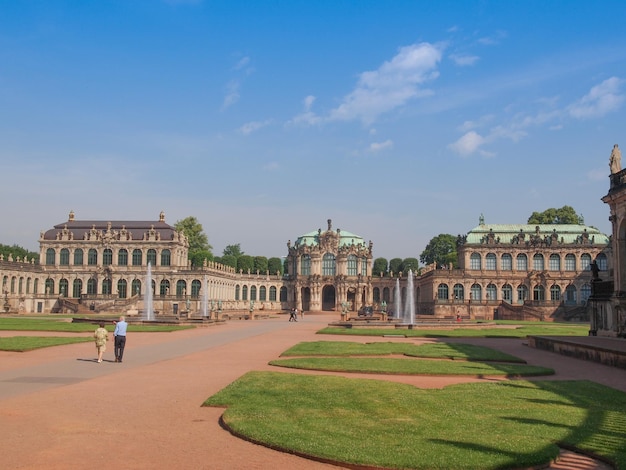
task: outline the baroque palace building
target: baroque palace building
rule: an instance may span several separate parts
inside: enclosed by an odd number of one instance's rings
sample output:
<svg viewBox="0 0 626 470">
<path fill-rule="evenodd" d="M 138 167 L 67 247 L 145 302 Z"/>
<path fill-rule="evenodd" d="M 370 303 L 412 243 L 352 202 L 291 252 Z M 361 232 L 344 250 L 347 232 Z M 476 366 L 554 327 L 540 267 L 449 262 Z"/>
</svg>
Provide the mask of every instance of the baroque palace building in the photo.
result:
<svg viewBox="0 0 626 470">
<path fill-rule="evenodd" d="M 114 221 L 77 220 L 71 211 L 68 220 L 40 234 L 40 261 L 0 258 L 3 311 L 15 313 L 33 313 L 103 311 L 140 315 L 144 309 L 143 301 L 150 287 L 156 314 L 211 315 L 215 312 L 246 311 L 279 311 L 295 307 L 304 311 L 347 311 L 349 318 L 365 306 L 372 306 L 375 311 L 396 311 L 396 298 L 407 299 L 407 286 L 412 284 L 417 317 L 491 319 L 496 318 L 535 319 L 540 320 L 585 318 L 594 277 L 591 267 L 596 266 L 603 277 L 611 276 L 612 248 L 608 237 L 594 228 L 582 225 L 488 225 L 481 216 L 479 225 L 457 240 L 458 266 L 426 266 L 408 282 L 406 273 L 372 273 L 373 244 L 350 232 L 332 228 L 331 219 L 326 230 L 319 229 L 297 237 L 294 243 L 287 242 L 286 274 L 238 272 L 232 268 L 211 262 L 193 268 L 188 260 L 188 241 L 184 235 L 165 222 L 165 215 L 161 213 L 157 221 Z"/>
</svg>

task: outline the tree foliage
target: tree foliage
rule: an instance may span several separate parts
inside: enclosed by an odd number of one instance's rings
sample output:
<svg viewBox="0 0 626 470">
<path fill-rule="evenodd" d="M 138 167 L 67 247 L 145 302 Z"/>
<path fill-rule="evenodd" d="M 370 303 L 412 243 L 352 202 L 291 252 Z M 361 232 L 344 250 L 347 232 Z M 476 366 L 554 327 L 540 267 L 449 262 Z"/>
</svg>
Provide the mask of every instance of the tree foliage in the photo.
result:
<svg viewBox="0 0 626 470">
<path fill-rule="evenodd" d="M 381 272 L 385 276 L 388 272 L 388 263 L 387 259 L 380 257 L 382 258 L 377 258 L 375 259 L 373 264 L 372 273 L 374 276 L 379 276 Z"/>
<path fill-rule="evenodd" d="M 400 258 L 394 258 L 389 261 L 389 272 L 397 273 L 402 270 L 401 269 L 402 261 L 404 261 Z"/>
<path fill-rule="evenodd" d="M 277 273 L 282 276 L 283 272 L 283 264 L 280 258 L 276 257 L 272 257 L 268 259 L 268 267 L 269 273 L 272 275 L 276 275 Z"/>
<path fill-rule="evenodd" d="M 237 271 L 240 271 L 244 273 L 254 272 L 254 258 L 249 255 L 243 254 L 237 258 Z"/>
<path fill-rule="evenodd" d="M 223 252 L 223 256 L 227 256 L 228 255 L 233 256 L 237 258 L 245 254 L 241 249 L 240 243 L 228 245 L 224 248 Z"/>
<path fill-rule="evenodd" d="M 13 259 L 16 260 L 18 256 L 22 261 L 26 258 L 30 261 L 31 259 L 35 259 L 35 263 L 39 261 L 39 253 L 32 252 L 22 247 L 15 244 L 11 246 L 7 245 L 0 244 L 0 252 L 4 257 L 5 261 L 8 258 L 9 254 L 12 255 Z"/>
<path fill-rule="evenodd" d="M 550 208 L 542 212 L 533 212 L 529 218 L 527 224 L 585 224 L 582 215 L 577 215 L 575 209 L 566 205 L 558 209 L 554 208 Z"/>
<path fill-rule="evenodd" d="M 237 269 L 237 259 L 235 256 L 231 255 L 224 255 L 224 256 L 217 258 L 216 257 L 216 261 L 226 266 L 233 267 L 231 268 Z"/>
<path fill-rule="evenodd" d="M 439 266 L 446 266 L 452 263 L 456 266 L 457 262 L 456 237 L 450 234 L 440 234 L 435 237 L 433 237 L 420 255 L 420 261 L 425 265 L 435 263 Z"/>
<path fill-rule="evenodd" d="M 182 232 L 187 238 L 189 245 L 188 258 L 192 261 L 192 265 L 201 267 L 205 259 L 213 260 L 212 247 L 208 242 L 208 237 L 204 232 L 202 226 L 195 217 L 190 216 L 178 221 L 174 224 L 174 228 L 178 231 Z"/>
<path fill-rule="evenodd" d="M 408 258 L 404 259 L 401 265 L 401 270 L 405 275 L 410 269 L 413 273 L 417 273 L 419 269 L 419 263 L 417 259 L 415 258 Z"/>
<path fill-rule="evenodd" d="M 261 256 L 255 256 L 253 262 L 254 260 L 254 265 L 253 272 L 256 273 L 265 274 L 268 270 L 268 261 L 267 257 Z"/>
</svg>

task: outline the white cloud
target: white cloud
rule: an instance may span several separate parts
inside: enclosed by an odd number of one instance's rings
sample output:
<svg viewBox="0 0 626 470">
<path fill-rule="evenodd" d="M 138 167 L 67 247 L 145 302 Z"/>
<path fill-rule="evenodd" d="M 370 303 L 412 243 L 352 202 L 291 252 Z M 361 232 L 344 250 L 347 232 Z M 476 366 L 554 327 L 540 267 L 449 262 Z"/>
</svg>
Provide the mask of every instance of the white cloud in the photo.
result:
<svg viewBox="0 0 626 470">
<path fill-rule="evenodd" d="M 371 143 L 369 147 L 370 152 L 371 152 L 375 153 L 383 150 L 388 149 L 393 147 L 393 141 L 389 139 L 385 141 L 377 143 Z"/>
<path fill-rule="evenodd" d="M 240 96 L 239 90 L 240 86 L 240 82 L 237 80 L 231 80 L 227 85 L 226 90 L 226 94 L 223 101 L 221 110 L 225 110 L 234 104 L 239 100 Z"/>
<path fill-rule="evenodd" d="M 428 43 L 421 43 L 403 47 L 392 59 L 383 63 L 377 70 L 364 72 L 360 74 L 356 87 L 351 93 L 344 97 L 341 104 L 330 112 L 327 120 L 361 120 L 366 123 L 371 123 L 380 115 L 403 105 L 411 99 L 432 94 L 429 90 L 421 89 L 420 85 L 437 77 L 436 65 L 441 61 L 442 48 Z"/>
<path fill-rule="evenodd" d="M 322 119 L 313 112 L 312 113 L 311 108 L 316 99 L 316 97 L 312 95 L 308 95 L 303 99 L 303 103 L 304 111 L 296 116 L 291 120 L 286 123 L 289 124 L 304 124 L 313 125 L 319 123 Z"/>
<path fill-rule="evenodd" d="M 570 106 L 568 110 L 571 116 L 575 118 L 581 119 L 601 117 L 609 113 L 618 109 L 624 101 L 624 95 L 620 93 L 623 80 L 616 77 L 612 77 L 591 88 L 590 92 L 578 101 Z"/>
<path fill-rule="evenodd" d="M 470 66 L 475 64 L 479 59 L 479 57 L 477 56 L 461 55 L 453 54 L 448 57 L 454 61 L 456 65 L 461 66 Z"/>
<path fill-rule="evenodd" d="M 239 70 L 243 68 L 250 63 L 250 58 L 247 56 L 245 56 L 238 61 L 234 68 L 234 70 Z"/>
<path fill-rule="evenodd" d="M 247 135 L 271 124 L 272 120 L 266 120 L 264 121 L 255 121 L 249 122 L 240 127 L 239 130 L 242 134 Z"/>
<path fill-rule="evenodd" d="M 469 131 L 460 138 L 454 143 L 449 145 L 448 147 L 457 153 L 462 156 L 468 156 L 472 154 L 478 150 L 485 142 L 485 138 L 481 136 L 481 135 L 474 131 Z"/>
</svg>

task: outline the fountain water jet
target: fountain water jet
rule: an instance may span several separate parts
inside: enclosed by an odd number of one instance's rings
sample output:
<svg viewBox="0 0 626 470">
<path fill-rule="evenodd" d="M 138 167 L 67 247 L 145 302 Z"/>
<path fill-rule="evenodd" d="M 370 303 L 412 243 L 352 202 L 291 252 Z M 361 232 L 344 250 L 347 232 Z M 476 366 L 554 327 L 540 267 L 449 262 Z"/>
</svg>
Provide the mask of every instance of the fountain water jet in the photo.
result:
<svg viewBox="0 0 626 470">
<path fill-rule="evenodd" d="M 207 277 L 205 274 L 204 279 L 203 288 L 202 305 L 202 309 L 203 317 L 207 318 L 208 314 L 208 288 Z"/>
<path fill-rule="evenodd" d="M 395 307 L 394 317 L 398 319 L 401 319 L 403 314 L 402 305 L 400 286 L 399 278 L 396 278 L 396 282 L 394 294 L 394 309 Z"/>
<path fill-rule="evenodd" d="M 144 305 L 145 311 L 144 315 L 146 320 L 150 321 L 154 321 L 153 295 L 152 282 L 151 263 L 148 263 L 146 279 L 145 280 L 146 289 L 145 294 Z"/>
<path fill-rule="evenodd" d="M 414 293 L 414 289 L 413 274 L 411 269 L 408 273 L 407 284 L 406 296 L 405 303 L 405 308 L 403 318 L 405 322 L 411 325 L 415 324 L 415 308 Z"/>
</svg>

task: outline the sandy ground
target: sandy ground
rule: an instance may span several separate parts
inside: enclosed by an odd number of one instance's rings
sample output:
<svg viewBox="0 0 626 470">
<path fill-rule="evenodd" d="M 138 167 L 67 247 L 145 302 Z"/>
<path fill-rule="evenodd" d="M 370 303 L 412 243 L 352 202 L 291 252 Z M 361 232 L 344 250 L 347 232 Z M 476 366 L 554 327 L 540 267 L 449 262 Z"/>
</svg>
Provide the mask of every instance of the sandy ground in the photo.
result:
<svg viewBox="0 0 626 470">
<path fill-rule="evenodd" d="M 330 469 L 338 467 L 267 449 L 235 438 L 217 424 L 222 409 L 201 407 L 204 400 L 250 370 L 271 370 L 267 363 L 298 342 L 326 339 L 352 341 L 391 341 L 387 338 L 319 337 L 314 333 L 332 321 L 331 315 L 313 314 L 296 323 L 288 322 L 286 317 L 256 321 L 234 320 L 222 325 L 170 333 L 129 333 L 123 364 L 113 363 L 113 346 L 111 341 L 102 364 L 95 362 L 95 346 L 89 343 L 43 349 L 26 353 L 0 352 L 0 468 L 7 469 L 196 469 Z M 554 380 L 587 378 L 626 391 L 626 371 L 590 363 L 528 348 L 521 340 L 474 340 L 475 343 L 497 348 L 526 359 L 530 363 L 555 368 Z M 389 376 L 384 378 L 423 387 L 440 387 L 459 382 L 494 380 L 471 378 Z M 566 452 L 563 460 L 551 468 L 601 469 L 607 466 Z M 29 333 L 3 331 L 2 336 L 21 336 Z M 393 341 L 414 342 L 418 340 L 393 338 Z"/>
</svg>

